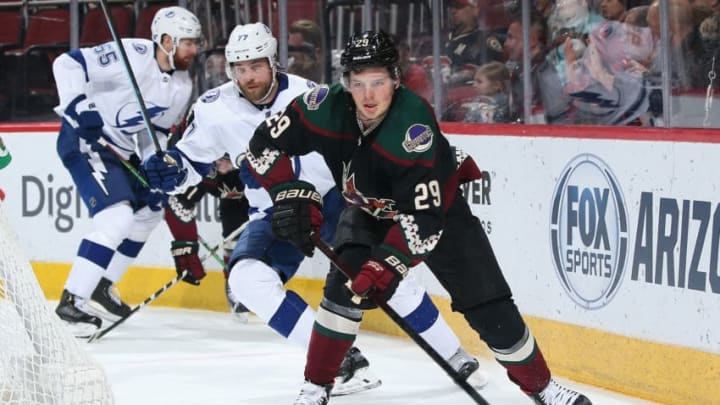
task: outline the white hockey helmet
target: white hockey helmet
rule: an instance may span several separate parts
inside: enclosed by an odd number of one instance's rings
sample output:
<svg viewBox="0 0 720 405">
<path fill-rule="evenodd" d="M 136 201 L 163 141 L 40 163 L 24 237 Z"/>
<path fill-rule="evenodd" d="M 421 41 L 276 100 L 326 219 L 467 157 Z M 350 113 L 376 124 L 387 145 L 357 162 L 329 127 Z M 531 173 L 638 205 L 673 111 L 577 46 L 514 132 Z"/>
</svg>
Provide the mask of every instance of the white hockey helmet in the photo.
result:
<svg viewBox="0 0 720 405">
<path fill-rule="evenodd" d="M 178 44 L 181 39 L 187 38 L 200 40 L 202 37 L 202 32 L 201 25 L 197 17 L 191 12 L 183 7 L 175 6 L 163 8 L 157 11 L 153 19 L 151 26 L 151 38 L 169 57 L 171 67 L 175 69 L 173 57 Z M 168 35 L 172 40 L 172 50 L 168 53 L 162 46 L 162 39 L 163 35 Z"/>
<path fill-rule="evenodd" d="M 264 23 L 251 23 L 253 24 L 237 25 L 231 32 L 225 49 L 226 65 L 226 74 L 230 80 L 234 80 L 231 67 L 232 63 L 263 58 L 267 58 L 273 72 L 273 78 L 277 71 L 277 40 L 272 34 L 271 30 Z"/>
</svg>

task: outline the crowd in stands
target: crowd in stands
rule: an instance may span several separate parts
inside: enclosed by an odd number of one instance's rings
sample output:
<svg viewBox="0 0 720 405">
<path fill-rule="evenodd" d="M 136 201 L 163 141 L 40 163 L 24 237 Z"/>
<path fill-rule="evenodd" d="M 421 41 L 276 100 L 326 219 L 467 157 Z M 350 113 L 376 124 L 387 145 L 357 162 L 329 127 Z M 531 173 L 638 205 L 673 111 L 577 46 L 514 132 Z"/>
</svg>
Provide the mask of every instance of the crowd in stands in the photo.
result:
<svg viewBox="0 0 720 405">
<path fill-rule="evenodd" d="M 529 31 L 530 67 L 524 68 L 521 2 L 517 0 L 444 0 L 443 41 L 441 48 L 441 120 L 466 122 L 619 125 L 654 125 L 663 112 L 663 96 L 661 92 L 663 65 L 661 48 L 659 0 L 537 0 L 532 3 Z M 668 0 L 669 29 L 668 48 L 673 95 L 685 92 L 705 93 L 709 86 L 717 89 L 720 79 L 713 79 L 720 64 L 720 0 Z M 289 20 L 287 70 L 317 82 L 333 81 L 326 76 L 325 62 L 335 65 L 337 61 L 324 61 L 321 13 L 309 9 L 305 17 Z M 428 24 L 418 38 L 396 34 L 405 85 L 434 104 L 433 60 Z M 210 88 L 226 80 L 222 50 L 205 54 L 200 70 L 205 79 L 203 87 Z M 530 71 L 530 87 L 525 90 L 523 72 Z M 5 49 L 4 69 L 14 68 Z M 317 10 L 322 10 L 323 1 L 317 1 Z M 0 103 L 8 101 L 7 95 L 0 97 Z"/>
<path fill-rule="evenodd" d="M 662 115 L 662 97 L 659 93 L 662 70 L 659 1 L 629 5 L 622 0 L 577 0 L 537 1 L 530 20 L 529 37 L 531 87 L 529 96 L 524 94 L 522 21 L 519 9 L 506 8 L 508 24 L 505 28 L 488 31 L 466 16 L 483 13 L 478 0 L 453 0 L 451 4 L 452 31 L 448 37 L 445 52 L 452 62 L 452 69 L 446 80 L 448 99 L 444 120 L 478 122 L 616 125 L 653 125 L 653 120 Z M 719 64 L 714 62 L 719 55 L 720 2 L 716 0 L 669 0 L 669 56 L 671 68 L 671 85 L 674 92 L 705 91 L 709 86 L 718 87 L 718 81 L 710 82 Z M 494 95 L 489 97 L 487 87 L 493 79 L 485 72 L 502 63 L 509 72 L 508 77 L 498 72 Z M 530 97 L 530 116 L 525 118 L 524 99 Z M 468 71 L 475 71 L 475 82 L 467 81 Z M 464 46 L 457 46 L 462 40 L 471 42 Z"/>
</svg>

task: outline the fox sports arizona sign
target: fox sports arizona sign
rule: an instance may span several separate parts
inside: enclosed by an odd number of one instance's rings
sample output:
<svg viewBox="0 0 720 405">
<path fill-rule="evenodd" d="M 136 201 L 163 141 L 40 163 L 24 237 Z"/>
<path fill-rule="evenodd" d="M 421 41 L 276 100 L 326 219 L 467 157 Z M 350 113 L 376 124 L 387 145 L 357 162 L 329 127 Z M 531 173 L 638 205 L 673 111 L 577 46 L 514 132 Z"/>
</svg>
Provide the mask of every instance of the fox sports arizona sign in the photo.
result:
<svg viewBox="0 0 720 405">
<path fill-rule="evenodd" d="M 568 295 L 579 305 L 587 309 L 597 309 L 606 305 L 619 289 L 628 255 L 628 221 L 625 203 L 621 190 L 615 177 L 608 166 L 599 158 L 591 154 L 583 154 L 575 157 L 562 172 L 553 194 L 550 227 L 552 255 L 559 280 Z"/>
</svg>

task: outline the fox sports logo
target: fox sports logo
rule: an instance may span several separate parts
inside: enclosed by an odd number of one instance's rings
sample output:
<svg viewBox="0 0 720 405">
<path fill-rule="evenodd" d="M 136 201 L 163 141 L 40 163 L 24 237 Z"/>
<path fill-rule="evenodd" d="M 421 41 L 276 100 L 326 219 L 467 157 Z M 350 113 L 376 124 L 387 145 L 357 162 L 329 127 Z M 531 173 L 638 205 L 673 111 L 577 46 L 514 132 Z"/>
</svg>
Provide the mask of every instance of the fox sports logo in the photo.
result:
<svg viewBox="0 0 720 405">
<path fill-rule="evenodd" d="M 583 154 L 574 158 L 562 172 L 553 195 L 550 226 L 552 253 L 556 271 L 560 281 L 567 294 L 579 305 L 587 309 L 598 309 L 608 304 L 618 290 L 622 280 L 628 253 L 628 222 L 625 202 L 617 180 L 608 166 L 599 158 L 591 154 Z"/>
</svg>

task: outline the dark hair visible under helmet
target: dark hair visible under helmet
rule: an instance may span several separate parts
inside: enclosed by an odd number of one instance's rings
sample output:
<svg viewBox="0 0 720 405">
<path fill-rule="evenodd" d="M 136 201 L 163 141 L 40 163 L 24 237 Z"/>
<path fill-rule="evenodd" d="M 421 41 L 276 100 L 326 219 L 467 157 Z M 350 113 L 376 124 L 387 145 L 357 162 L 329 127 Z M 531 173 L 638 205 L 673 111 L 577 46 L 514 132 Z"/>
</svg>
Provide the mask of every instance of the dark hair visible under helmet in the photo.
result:
<svg viewBox="0 0 720 405">
<path fill-rule="evenodd" d="M 345 76 L 351 71 L 372 67 L 387 67 L 393 79 L 399 78 L 400 74 L 398 62 L 399 57 L 398 51 L 389 34 L 381 30 L 377 32 L 373 31 L 366 31 L 362 33 L 353 34 L 349 39 L 341 56 L 340 61 Z"/>
</svg>

